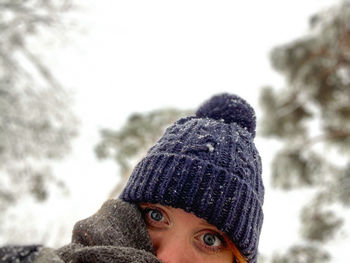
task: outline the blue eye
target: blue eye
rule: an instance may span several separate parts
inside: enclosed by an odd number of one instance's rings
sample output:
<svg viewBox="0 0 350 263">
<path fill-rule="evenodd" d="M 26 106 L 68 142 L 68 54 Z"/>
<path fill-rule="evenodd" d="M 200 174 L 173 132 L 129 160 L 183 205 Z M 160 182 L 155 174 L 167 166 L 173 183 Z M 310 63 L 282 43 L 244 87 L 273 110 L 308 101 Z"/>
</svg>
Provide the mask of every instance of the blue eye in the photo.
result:
<svg viewBox="0 0 350 263">
<path fill-rule="evenodd" d="M 165 212 L 161 209 L 159 209 L 155 207 L 145 207 L 147 208 L 143 208 L 143 212 L 144 218 L 148 226 L 156 227 L 157 228 L 161 228 L 166 226 L 169 225 L 169 221 L 166 212 Z"/>
<path fill-rule="evenodd" d="M 207 234 L 209 233 L 205 234 L 203 237 L 203 240 L 206 245 L 211 246 L 215 245 L 216 241 L 217 241 L 217 237 L 212 234 Z"/>
<path fill-rule="evenodd" d="M 204 230 L 200 232 L 195 236 L 195 243 L 198 248 L 205 253 L 212 254 L 213 254 L 217 253 L 226 248 L 227 248 L 227 244 L 223 236 L 216 232 L 211 230 Z"/>
<path fill-rule="evenodd" d="M 158 221 L 162 221 L 164 218 L 161 212 L 161 211 L 154 209 L 150 209 L 148 212 L 148 214 L 152 220 Z"/>
<path fill-rule="evenodd" d="M 222 243 L 220 239 L 214 234 L 210 233 L 207 233 L 202 236 L 202 241 L 208 246 L 213 246 L 217 247 L 221 246 Z"/>
</svg>

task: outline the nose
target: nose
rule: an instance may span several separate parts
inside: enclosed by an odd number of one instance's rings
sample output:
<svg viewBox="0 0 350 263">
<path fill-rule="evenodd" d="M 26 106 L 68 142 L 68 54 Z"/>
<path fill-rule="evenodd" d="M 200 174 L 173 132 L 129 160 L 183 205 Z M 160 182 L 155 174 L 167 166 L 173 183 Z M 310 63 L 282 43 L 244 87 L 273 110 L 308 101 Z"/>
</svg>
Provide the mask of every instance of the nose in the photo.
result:
<svg viewBox="0 0 350 263">
<path fill-rule="evenodd" d="M 196 256 L 191 245 L 188 241 L 184 240 L 180 237 L 174 236 L 171 237 L 167 239 L 169 240 L 163 240 L 163 242 L 156 247 L 155 248 L 157 257 L 163 262 L 166 263 L 188 263 L 199 262 L 196 258 Z"/>
</svg>

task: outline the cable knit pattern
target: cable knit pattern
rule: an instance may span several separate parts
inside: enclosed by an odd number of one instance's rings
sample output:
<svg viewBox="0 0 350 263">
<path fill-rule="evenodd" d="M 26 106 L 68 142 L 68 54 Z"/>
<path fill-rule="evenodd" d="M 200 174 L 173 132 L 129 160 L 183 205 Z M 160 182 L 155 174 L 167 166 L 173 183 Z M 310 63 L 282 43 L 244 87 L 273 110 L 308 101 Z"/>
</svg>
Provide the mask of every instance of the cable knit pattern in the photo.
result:
<svg viewBox="0 0 350 263">
<path fill-rule="evenodd" d="M 205 219 L 227 235 L 247 258 L 251 262 L 256 262 L 259 237 L 263 220 L 262 208 L 264 196 L 264 189 L 261 175 L 262 171 L 260 156 L 253 142 L 255 134 L 255 113 L 249 104 L 241 98 L 228 94 L 222 94 L 214 97 L 202 105 L 197 111 L 196 115 L 180 119 L 167 129 L 164 134 L 135 168 L 120 198 L 126 201 L 135 203 L 144 202 L 157 203 L 183 209 Z"/>
</svg>

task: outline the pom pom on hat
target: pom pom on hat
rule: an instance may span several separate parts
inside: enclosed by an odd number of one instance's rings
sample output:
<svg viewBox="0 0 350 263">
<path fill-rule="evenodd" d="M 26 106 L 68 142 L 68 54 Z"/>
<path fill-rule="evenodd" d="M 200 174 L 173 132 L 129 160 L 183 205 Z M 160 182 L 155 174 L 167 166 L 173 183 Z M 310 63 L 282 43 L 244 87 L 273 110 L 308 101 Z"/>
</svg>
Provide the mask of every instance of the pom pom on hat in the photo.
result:
<svg viewBox="0 0 350 263">
<path fill-rule="evenodd" d="M 251 133 L 253 137 L 255 137 L 256 119 L 254 109 L 243 99 L 235 95 L 224 93 L 225 94 L 220 94 L 213 97 L 204 103 L 199 108 L 196 113 L 196 116 L 201 118 L 205 118 L 205 117 L 217 120 L 223 120 L 226 124 L 235 123 L 242 127 L 247 129 Z"/>
</svg>

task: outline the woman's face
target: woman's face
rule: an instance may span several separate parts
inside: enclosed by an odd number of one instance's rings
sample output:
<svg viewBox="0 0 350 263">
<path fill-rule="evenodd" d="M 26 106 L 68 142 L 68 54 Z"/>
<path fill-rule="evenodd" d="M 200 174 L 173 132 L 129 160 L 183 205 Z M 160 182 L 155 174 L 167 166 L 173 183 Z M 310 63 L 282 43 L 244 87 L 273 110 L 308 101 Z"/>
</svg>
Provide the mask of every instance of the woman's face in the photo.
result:
<svg viewBox="0 0 350 263">
<path fill-rule="evenodd" d="M 185 263 L 189 262 L 216 263 L 221 263 L 244 262 L 239 260 L 241 257 L 238 251 L 225 235 L 219 231 L 216 227 L 190 213 L 185 212 L 184 210 L 156 204 L 141 204 L 140 207 L 143 213 L 148 229 L 157 257 L 165 263 Z"/>
</svg>

